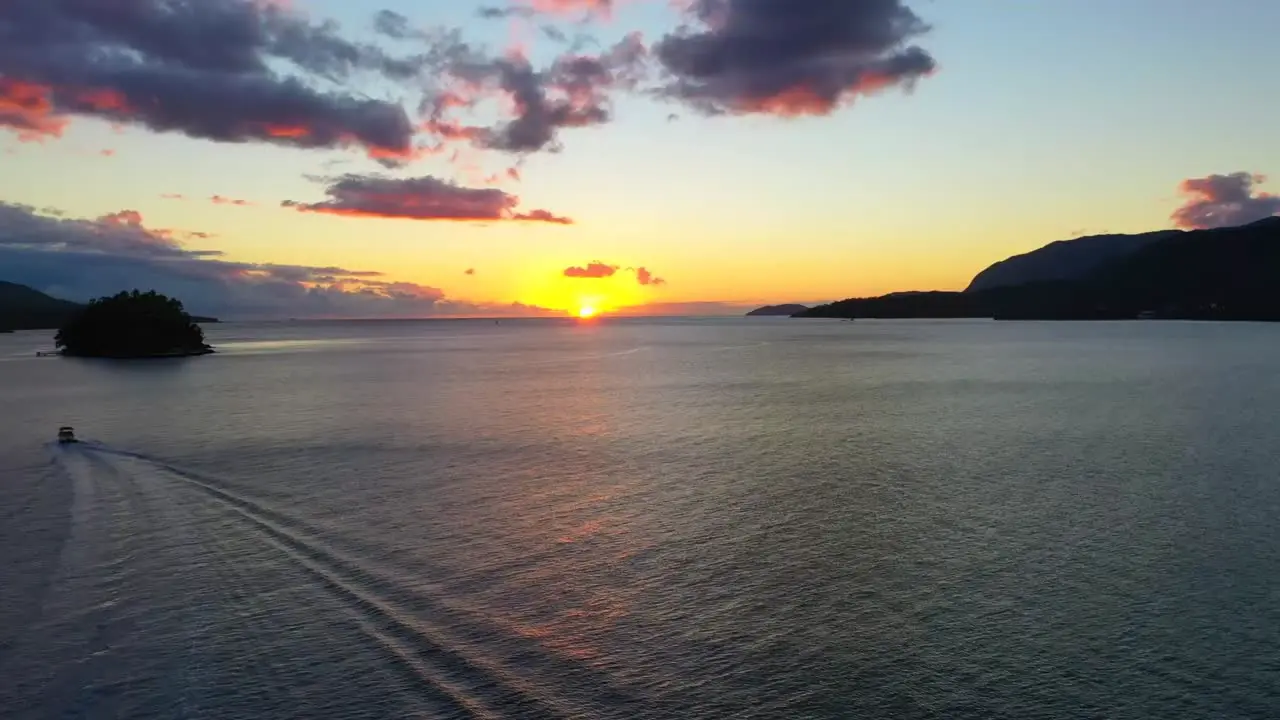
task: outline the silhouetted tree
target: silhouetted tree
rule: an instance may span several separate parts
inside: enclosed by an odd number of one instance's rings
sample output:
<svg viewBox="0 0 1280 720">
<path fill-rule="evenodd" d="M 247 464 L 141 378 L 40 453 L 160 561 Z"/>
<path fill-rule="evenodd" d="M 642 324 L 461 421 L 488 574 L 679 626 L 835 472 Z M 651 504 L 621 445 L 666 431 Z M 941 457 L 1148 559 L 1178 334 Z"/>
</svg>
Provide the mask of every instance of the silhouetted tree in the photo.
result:
<svg viewBox="0 0 1280 720">
<path fill-rule="evenodd" d="M 153 291 L 143 293 L 135 290 L 92 301 L 61 328 L 55 338 L 56 345 L 68 356 L 127 358 L 207 353 L 212 350 L 205 342 L 202 330 L 185 310 L 181 302 Z"/>
</svg>

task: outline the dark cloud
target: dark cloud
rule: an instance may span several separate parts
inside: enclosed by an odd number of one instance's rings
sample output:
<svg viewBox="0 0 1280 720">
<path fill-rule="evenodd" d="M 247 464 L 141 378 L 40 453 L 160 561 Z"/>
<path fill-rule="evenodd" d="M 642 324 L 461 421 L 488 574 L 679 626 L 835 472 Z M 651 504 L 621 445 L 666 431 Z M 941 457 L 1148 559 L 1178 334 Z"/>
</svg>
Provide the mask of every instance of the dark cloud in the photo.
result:
<svg viewBox="0 0 1280 720">
<path fill-rule="evenodd" d="M 343 39 L 333 23 L 313 23 L 278 4 L 248 0 L 208 0 L 184 2 L 169 0 L 6 0 L 0 4 L 0 122 L 26 139 L 59 136 L 69 116 L 87 116 L 220 142 L 263 142 L 307 148 L 361 145 L 383 160 L 409 155 L 415 130 L 401 104 L 320 88 L 321 80 L 331 85 L 345 83 L 359 70 L 397 81 L 413 79 L 427 63 L 426 57 L 392 58 L 378 48 Z"/>
<path fill-rule="evenodd" d="M 0 266 L 6 280 L 26 284 L 53 295 L 81 301 L 131 288 L 152 289 L 181 298 L 192 312 L 231 318 L 272 317 L 420 317 L 434 315 L 527 315 L 548 313 L 540 308 L 521 305 L 484 305 L 451 300 L 439 289 L 418 284 L 386 280 L 380 272 L 339 268 L 233 262 L 218 257 L 219 253 L 186 249 L 174 238 L 179 235 L 195 237 L 201 234 L 147 228 L 137 211 L 124 211 L 93 220 L 66 219 L 49 216 L 29 207 L 0 203 Z"/>
<path fill-rule="evenodd" d="M 898 85 L 909 86 L 935 70 L 935 61 L 924 49 L 908 43 L 930 29 L 902 0 L 693 0 L 690 10 L 697 27 L 684 27 L 660 40 L 653 50 L 670 78 L 663 91 L 705 113 L 769 113 L 783 115 L 826 114 L 859 95 Z"/>
<path fill-rule="evenodd" d="M 544 25 L 540 27 L 540 32 L 548 39 L 554 42 L 564 44 L 568 44 L 571 40 L 567 33 L 561 29 L 553 25 Z"/>
<path fill-rule="evenodd" d="M 71 117 L 89 117 L 220 142 L 260 142 L 306 148 L 363 147 L 386 166 L 406 162 L 432 150 L 414 144 L 417 132 L 434 133 L 438 142 L 465 141 L 481 148 L 520 154 L 559 149 L 558 130 L 604 124 L 611 118 L 611 93 L 635 88 L 648 66 L 646 49 L 638 34 L 629 35 L 616 45 L 594 53 L 581 52 L 587 36 L 575 37 L 566 53 L 543 68 L 514 53 L 496 57 L 462 42 L 460 31 L 418 29 L 403 15 L 384 9 L 371 17 L 374 35 L 412 54 L 394 55 L 379 46 L 346 38 L 334 22 L 312 22 L 283 3 L 263 0 L 5 0 L 0 3 L 0 126 L 29 141 L 60 137 Z M 471 126 L 445 116 L 450 109 L 471 108 L 497 94 L 510 101 L 511 114 L 493 125 Z M 542 2 L 481 11 L 499 15 L 608 8 L 608 2 Z M 361 94 L 372 82 L 423 98 L 420 107 L 429 118 L 425 124 L 411 119 L 401 102 Z M 549 35 L 569 43 L 570 37 L 552 28 Z"/>
<path fill-rule="evenodd" d="M 418 29 L 414 28 L 409 19 L 403 15 L 389 10 L 384 9 L 377 12 L 374 17 L 374 29 L 378 34 L 397 40 L 413 40 L 428 39 L 428 34 Z"/>
<path fill-rule="evenodd" d="M 469 276 L 473 276 L 476 274 L 476 270 L 473 268 L 469 268 L 464 271 L 464 274 Z"/>
<path fill-rule="evenodd" d="M 575 266 L 564 269 L 563 274 L 564 277 L 583 279 L 599 279 L 611 277 L 618 272 L 619 266 L 606 264 L 598 260 L 588 263 L 585 267 Z"/>
<path fill-rule="evenodd" d="M 485 19 L 499 19 L 513 17 L 529 18 L 537 13 L 532 7 L 512 5 L 503 7 L 493 6 L 482 6 L 477 11 L 478 16 Z"/>
<path fill-rule="evenodd" d="M 444 65 L 447 74 L 473 94 L 482 95 L 496 91 L 508 96 L 514 109 L 512 119 L 492 127 L 467 126 L 444 118 L 451 108 L 474 106 L 478 100 L 459 91 L 442 93 L 436 97 L 430 127 L 445 139 L 465 139 L 480 147 L 519 154 L 560 149 L 556 134 L 562 129 L 602 125 L 612 118 L 612 92 L 636 88 L 646 75 L 648 55 L 641 36 L 633 32 L 614 45 L 594 55 L 571 52 L 559 57 L 546 69 L 538 70 L 522 55 L 515 54 L 491 59 L 461 43 L 446 53 L 450 58 Z"/>
<path fill-rule="evenodd" d="M 1243 225 L 1275 215 L 1280 214 L 1280 195 L 1256 191 L 1254 186 L 1266 182 L 1266 176 L 1245 172 L 1237 172 L 1224 175 L 1215 174 L 1200 178 L 1190 178 L 1180 182 L 1179 189 L 1186 198 L 1185 203 L 1173 212 L 1171 218 L 1177 227 L 1188 229 L 1203 229 Z"/>
<path fill-rule="evenodd" d="M 666 281 L 662 278 L 654 276 L 651 271 L 643 267 L 640 267 L 635 270 L 638 284 L 648 286 L 654 286 L 665 285 Z"/>
<path fill-rule="evenodd" d="M 572 224 L 572 220 L 541 209 L 524 212 L 518 211 L 519 198 L 498 188 L 470 188 L 429 176 L 402 179 L 381 176 L 347 174 L 330 180 L 325 192 L 329 200 L 313 203 L 286 201 L 281 204 L 301 211 L 355 217 L 374 217 L 422 220 L 463 221 L 523 221 L 559 224 Z"/>
</svg>

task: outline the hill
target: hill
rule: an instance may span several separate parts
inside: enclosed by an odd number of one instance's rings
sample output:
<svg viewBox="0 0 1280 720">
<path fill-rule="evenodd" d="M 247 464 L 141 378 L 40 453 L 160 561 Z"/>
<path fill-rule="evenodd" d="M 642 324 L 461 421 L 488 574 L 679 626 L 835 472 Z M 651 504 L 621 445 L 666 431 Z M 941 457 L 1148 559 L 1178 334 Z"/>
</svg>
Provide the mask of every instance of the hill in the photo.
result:
<svg viewBox="0 0 1280 720">
<path fill-rule="evenodd" d="M 769 305 L 761 307 L 746 313 L 746 316 L 792 316 L 798 313 L 808 310 L 808 306 L 797 304 L 782 304 L 778 305 Z"/>
<path fill-rule="evenodd" d="M 1172 319 L 1280 320 L 1280 285 L 1273 281 L 1280 273 L 1280 216 L 1243 226 L 1221 229 L 1160 233 L 1156 239 L 1145 238 L 1138 250 L 1106 260 L 1080 278 L 1053 279 L 1014 285 L 998 285 L 959 292 L 910 293 L 872 298 L 854 298 L 814 308 L 796 315 L 802 317 L 1061 319 L 1118 319 L 1142 316 Z"/>
<path fill-rule="evenodd" d="M 1082 284 L 1076 300 L 1087 304 L 1062 308 L 1068 314 L 1098 309 L 1112 316 L 1129 317 L 1145 312 L 1166 318 L 1280 321 L 1280 286 L 1275 281 L 1280 275 L 1280 217 L 1271 217 L 1244 226 L 1180 233 L 1143 248 L 1132 255 L 1103 266 Z"/>
<path fill-rule="evenodd" d="M 86 305 L 52 297 L 29 287 L 15 283 L 0 281 L 0 329 L 15 330 L 38 330 L 59 328 L 78 312 L 84 309 Z M 207 317 L 194 317 L 196 323 L 217 323 L 218 319 Z"/>
<path fill-rule="evenodd" d="M 1039 282 L 1080 280 L 1109 262 L 1128 256 L 1154 243 L 1181 234 L 1180 230 L 1166 230 L 1133 235 L 1100 235 L 1053 242 L 1039 249 L 994 263 L 974 277 L 965 292 L 972 292 Z"/>
<path fill-rule="evenodd" d="M 38 329 L 51 329 L 59 326 L 84 306 L 76 303 L 54 298 L 22 285 L 0 281 L 0 328 L 15 330 Z"/>
</svg>

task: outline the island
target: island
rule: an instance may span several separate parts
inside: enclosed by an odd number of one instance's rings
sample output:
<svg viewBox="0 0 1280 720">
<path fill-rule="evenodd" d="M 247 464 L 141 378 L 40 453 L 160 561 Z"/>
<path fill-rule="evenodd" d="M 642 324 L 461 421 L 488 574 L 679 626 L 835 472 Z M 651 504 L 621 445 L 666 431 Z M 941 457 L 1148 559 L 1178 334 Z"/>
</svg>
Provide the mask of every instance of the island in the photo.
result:
<svg viewBox="0 0 1280 720">
<path fill-rule="evenodd" d="M 143 358 L 181 357 L 208 354 L 214 351 L 205 341 L 202 329 L 186 311 L 180 301 L 152 291 L 142 292 L 135 290 L 93 300 L 59 329 L 54 341 L 64 356 L 124 359 Z"/>
<path fill-rule="evenodd" d="M 797 304 L 781 304 L 777 305 L 768 305 L 755 309 L 745 314 L 749 317 L 756 316 L 793 316 L 809 309 L 808 306 Z"/>
</svg>

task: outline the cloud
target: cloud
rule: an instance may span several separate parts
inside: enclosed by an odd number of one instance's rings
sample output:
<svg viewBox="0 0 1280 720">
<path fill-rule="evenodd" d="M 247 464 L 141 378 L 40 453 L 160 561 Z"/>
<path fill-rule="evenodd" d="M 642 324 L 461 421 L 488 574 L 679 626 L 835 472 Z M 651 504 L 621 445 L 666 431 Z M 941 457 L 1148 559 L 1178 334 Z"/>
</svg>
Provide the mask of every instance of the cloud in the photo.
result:
<svg viewBox="0 0 1280 720">
<path fill-rule="evenodd" d="M 531 0 L 530 4 L 512 4 L 504 6 L 481 6 L 477 12 L 478 16 L 488 19 L 515 17 L 528 18 L 540 13 L 551 14 L 567 14 L 577 12 L 584 12 L 590 15 L 610 17 L 616 0 Z"/>
<path fill-rule="evenodd" d="M 0 264 L 6 280 L 27 284 L 56 296 L 81 301 L 127 289 L 152 289 L 181 298 L 192 312 L 230 318 L 275 317 L 421 317 L 435 315 L 519 315 L 560 314 L 531 306 L 476 304 L 449 299 L 439 288 L 385 279 L 382 273 L 341 268 L 235 262 L 222 259 L 216 251 L 187 250 L 175 237 L 198 237 L 203 234 L 146 228 L 142 215 L 130 209 L 95 219 L 66 219 L 48 215 L 27 206 L 0 203 Z"/>
<path fill-rule="evenodd" d="M 53 116 L 54 108 L 46 90 L 41 86 L 5 77 L 0 76 L 0 127 L 5 127 L 16 133 L 19 139 L 24 142 L 39 142 L 45 139 L 60 137 L 67 123 L 66 119 Z"/>
<path fill-rule="evenodd" d="M 532 0 L 533 7 L 539 12 L 562 13 L 581 11 L 600 13 L 607 15 L 611 12 L 615 4 L 615 0 Z"/>
<path fill-rule="evenodd" d="M 566 44 L 571 42 L 570 37 L 561 29 L 553 25 L 542 25 L 539 29 L 543 36 L 555 43 Z"/>
<path fill-rule="evenodd" d="M 612 119 L 612 92 L 637 88 L 647 75 L 648 53 L 640 33 L 631 33 L 615 44 L 594 55 L 569 52 L 558 57 L 544 70 L 535 69 L 527 58 L 517 52 L 496 58 L 488 57 L 460 42 L 440 53 L 450 58 L 443 66 L 443 73 L 453 80 L 457 89 L 440 93 L 435 99 L 429 128 L 445 139 L 467 140 L 481 148 L 520 154 L 559 149 L 558 132 L 563 129 L 603 125 Z M 469 126 L 447 117 L 451 109 L 473 107 L 484 97 L 494 93 L 504 95 L 510 102 L 511 118 L 492 126 Z"/>
<path fill-rule="evenodd" d="M 532 6 L 509 5 L 504 7 L 496 6 L 481 6 L 477 11 L 477 16 L 486 19 L 499 19 L 512 17 L 529 18 L 537 13 Z"/>
<path fill-rule="evenodd" d="M 539 209 L 535 209 L 525 213 L 519 213 L 510 217 L 510 219 L 568 225 L 574 222 L 571 218 L 556 215 L 547 210 Z"/>
<path fill-rule="evenodd" d="M 1171 218 L 1177 227 L 1188 229 L 1203 229 L 1243 225 L 1275 215 L 1280 214 L 1280 195 L 1255 191 L 1255 186 L 1266 182 L 1266 176 L 1245 172 L 1237 172 L 1224 175 L 1215 174 L 1204 177 L 1184 179 L 1179 186 L 1179 190 L 1186 198 L 1183 204 L 1172 213 Z"/>
<path fill-rule="evenodd" d="M 618 272 L 619 266 L 606 264 L 599 261 L 594 261 L 583 267 L 574 266 L 566 268 L 562 273 L 564 277 L 583 279 L 601 279 L 611 277 Z"/>
<path fill-rule="evenodd" d="M 666 281 L 662 278 L 654 276 L 649 270 L 643 267 L 640 267 L 635 270 L 638 284 L 648 286 L 654 286 L 665 285 Z"/>
<path fill-rule="evenodd" d="M 214 204 L 223 205 L 246 206 L 250 206 L 254 204 L 246 200 L 229 198 L 219 195 L 215 195 L 210 198 L 210 201 Z"/>
<path fill-rule="evenodd" d="M 10 248 L 49 249 L 72 252 L 93 252 L 124 256 L 159 258 L 199 258 L 220 255 L 219 251 L 196 251 L 184 249 L 176 238 L 188 233 L 166 229 L 148 229 L 143 226 L 142 214 L 135 210 L 123 210 L 92 220 L 70 219 L 39 212 L 30 207 L 0 202 L 0 244 Z M 7 272 L 8 268 L 1 264 L 0 268 Z"/>
<path fill-rule="evenodd" d="M 213 195 L 208 198 L 209 202 L 216 205 L 224 205 L 246 207 L 252 206 L 255 204 L 247 200 L 232 198 L 220 195 Z M 177 201 L 184 201 L 188 199 L 185 195 L 178 193 L 165 193 L 160 195 L 161 199 Z"/>
<path fill-rule="evenodd" d="M 689 11 L 696 25 L 685 26 L 659 40 L 653 50 L 669 77 L 662 93 L 685 102 L 703 113 L 763 113 L 786 116 L 827 114 L 863 95 L 894 86 L 910 87 L 937 68 L 929 52 L 908 42 L 930 29 L 902 0 L 692 0 Z"/>
<path fill-rule="evenodd" d="M 584 266 L 574 266 L 564 269 L 562 273 L 564 277 L 579 279 L 601 279 L 613 277 L 621 270 L 621 266 L 608 264 L 598 260 L 595 260 Z M 665 280 L 655 276 L 649 269 L 642 267 L 633 268 L 627 267 L 626 272 L 634 272 L 638 283 L 645 286 L 658 286 L 667 284 Z"/>
<path fill-rule="evenodd" d="M 476 270 L 473 268 L 469 268 L 464 271 L 465 275 L 469 276 L 473 276 L 476 274 Z"/>
<path fill-rule="evenodd" d="M 415 128 L 401 104 L 339 89 L 358 73 L 370 73 L 390 81 L 410 81 L 424 69 L 425 58 L 393 58 L 376 47 L 343 39 L 334 23 L 313 23 L 281 4 L 251 0 L 207 0 L 177 3 L 167 0 L 114 0 L 108 3 L 79 0 L 6 0 L 0 4 L 0 127 L 7 127 L 25 141 L 59 137 L 71 116 L 91 117 L 219 142 L 259 142 L 305 148 L 363 146 L 374 156 L 387 161 L 412 155 Z"/>
<path fill-rule="evenodd" d="M 329 178 L 326 193 L 328 200 L 314 203 L 286 201 L 281 204 L 301 211 L 353 217 L 370 217 L 449 221 L 522 221 L 572 225 L 572 220 L 541 209 L 524 212 L 518 211 L 519 198 L 498 188 L 469 188 L 430 176 L 400 179 L 374 175 L 347 174 L 336 178 Z"/>
<path fill-rule="evenodd" d="M 398 40 L 423 40 L 429 38 L 429 34 L 413 27 L 409 19 L 403 15 L 390 10 L 382 9 L 375 14 L 373 24 L 375 32 L 386 37 Z"/>
</svg>

